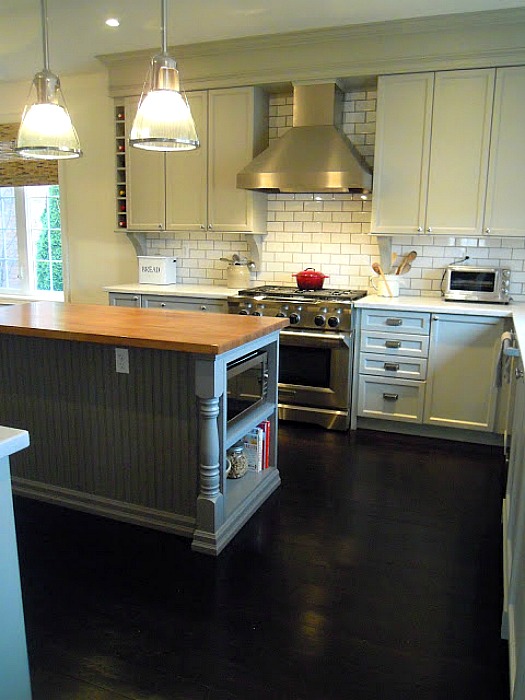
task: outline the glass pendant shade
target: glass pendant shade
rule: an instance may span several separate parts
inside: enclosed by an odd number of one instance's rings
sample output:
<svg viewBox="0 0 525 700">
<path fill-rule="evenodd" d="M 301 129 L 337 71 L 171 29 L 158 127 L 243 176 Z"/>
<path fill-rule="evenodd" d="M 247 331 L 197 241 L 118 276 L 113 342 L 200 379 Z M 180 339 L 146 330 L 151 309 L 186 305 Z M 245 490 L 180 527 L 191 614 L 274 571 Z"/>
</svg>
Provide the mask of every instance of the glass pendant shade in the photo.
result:
<svg viewBox="0 0 525 700">
<path fill-rule="evenodd" d="M 63 98 L 58 77 L 49 71 L 44 70 L 36 75 L 33 81 L 18 134 L 15 150 L 18 154 L 24 157 L 47 160 L 58 159 L 79 158 L 82 154 L 79 139 L 70 117 Z"/>
<path fill-rule="evenodd" d="M 195 125 L 187 99 L 180 87 L 179 73 L 174 59 L 167 54 L 166 30 L 167 18 L 166 0 L 161 0 L 162 24 L 162 52 L 152 59 L 149 72 L 145 82 L 137 113 L 132 126 L 129 141 L 130 145 L 137 148 L 156 151 L 186 151 L 198 148 L 199 142 Z"/>
<path fill-rule="evenodd" d="M 130 134 L 130 144 L 137 148 L 158 151 L 184 151 L 196 149 L 199 145 L 195 125 L 187 99 L 180 91 L 179 75 L 174 58 L 161 54 L 152 59 L 149 75 L 146 81 L 135 119 Z"/>
<path fill-rule="evenodd" d="M 48 160 L 77 158 L 82 155 L 78 136 L 73 126 L 61 91 L 59 78 L 49 70 L 49 57 L 47 27 L 47 7 L 46 0 L 41 0 L 42 32 L 42 37 L 44 61 L 44 69 L 35 75 L 32 83 L 28 100 L 25 107 L 14 150 L 23 157 Z"/>
</svg>

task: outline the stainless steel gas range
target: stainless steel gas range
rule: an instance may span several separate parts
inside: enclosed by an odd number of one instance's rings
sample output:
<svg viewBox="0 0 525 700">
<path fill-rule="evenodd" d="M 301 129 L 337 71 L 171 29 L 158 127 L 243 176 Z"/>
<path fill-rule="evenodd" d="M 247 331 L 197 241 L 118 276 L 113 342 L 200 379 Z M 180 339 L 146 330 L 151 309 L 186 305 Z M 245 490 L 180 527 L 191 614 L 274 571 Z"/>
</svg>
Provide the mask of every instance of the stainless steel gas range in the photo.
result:
<svg viewBox="0 0 525 700">
<path fill-rule="evenodd" d="M 290 326 L 280 332 L 279 401 L 279 418 L 317 424 L 329 429 L 347 430 L 350 422 L 353 346 L 352 312 L 353 302 L 367 294 L 363 290 L 324 289 L 304 291 L 294 287 L 266 285 L 239 291 L 237 295 L 228 298 L 229 313 L 245 315 L 289 317 Z"/>
</svg>

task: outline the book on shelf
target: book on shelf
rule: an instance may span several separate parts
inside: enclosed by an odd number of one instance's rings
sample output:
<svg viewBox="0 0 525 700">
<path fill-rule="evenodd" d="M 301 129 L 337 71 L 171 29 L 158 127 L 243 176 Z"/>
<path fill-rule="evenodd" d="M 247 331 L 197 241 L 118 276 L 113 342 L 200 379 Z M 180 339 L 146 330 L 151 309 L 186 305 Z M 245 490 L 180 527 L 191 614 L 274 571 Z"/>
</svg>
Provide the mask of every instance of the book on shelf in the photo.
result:
<svg viewBox="0 0 525 700">
<path fill-rule="evenodd" d="M 261 471 L 268 468 L 269 464 L 270 425 L 270 421 L 266 420 L 261 423 L 250 431 L 244 438 L 244 444 L 248 462 L 248 467 L 253 470 L 257 471 Z"/>
</svg>

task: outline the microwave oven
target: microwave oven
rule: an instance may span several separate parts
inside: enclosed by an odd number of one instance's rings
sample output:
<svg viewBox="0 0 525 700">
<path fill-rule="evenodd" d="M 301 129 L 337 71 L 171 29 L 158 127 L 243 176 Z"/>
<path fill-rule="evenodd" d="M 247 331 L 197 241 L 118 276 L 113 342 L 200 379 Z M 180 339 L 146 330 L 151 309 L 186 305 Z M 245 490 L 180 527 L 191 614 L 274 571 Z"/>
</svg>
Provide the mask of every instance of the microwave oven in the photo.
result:
<svg viewBox="0 0 525 700">
<path fill-rule="evenodd" d="M 450 265 L 445 270 L 442 288 L 444 300 L 451 301 L 496 303 L 508 304 L 511 300 L 509 291 L 510 279 L 510 269 L 499 267 L 478 267 L 466 265 Z"/>
<path fill-rule="evenodd" d="M 226 405 L 227 423 L 231 423 L 263 403 L 267 399 L 268 385 L 268 354 L 266 350 L 255 351 L 233 361 L 227 364 L 227 390 Z"/>
</svg>

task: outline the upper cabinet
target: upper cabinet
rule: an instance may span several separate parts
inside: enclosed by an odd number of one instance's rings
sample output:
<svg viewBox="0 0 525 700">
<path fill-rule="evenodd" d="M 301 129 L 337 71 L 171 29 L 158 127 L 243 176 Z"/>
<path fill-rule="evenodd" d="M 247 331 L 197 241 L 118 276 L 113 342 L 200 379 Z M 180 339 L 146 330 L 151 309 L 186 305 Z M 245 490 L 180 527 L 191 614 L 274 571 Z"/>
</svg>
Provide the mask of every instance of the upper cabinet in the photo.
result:
<svg viewBox="0 0 525 700">
<path fill-rule="evenodd" d="M 386 76 L 379 78 L 372 233 L 409 234 L 420 233 L 462 235 L 476 235 L 481 233 L 483 222 L 482 213 L 487 175 L 494 73 L 491 69 Z"/>
<path fill-rule="evenodd" d="M 503 236 L 525 235 L 525 139 L 524 135 L 525 115 L 525 66 L 497 69 L 493 117 L 487 194 L 484 225 L 484 233 Z"/>
<path fill-rule="evenodd" d="M 522 166 L 525 152 L 525 144 L 517 132 L 525 117 L 525 68 L 452 71 L 389 76 L 379 78 L 372 232 L 394 234 L 420 233 L 477 236 L 492 233 L 507 235 L 523 233 L 525 205 L 519 195 L 525 186 L 525 170 Z"/>
<path fill-rule="evenodd" d="M 254 87 L 187 92 L 201 146 L 194 151 L 175 153 L 150 152 L 132 148 L 128 149 L 126 162 L 127 178 L 127 228 L 132 231 L 207 231 L 264 232 L 266 228 L 266 198 L 264 194 L 236 189 L 236 175 L 251 159 L 265 147 L 267 136 L 267 104 L 263 92 Z M 139 99 L 130 97 L 126 106 L 126 116 L 129 131 Z"/>
</svg>

